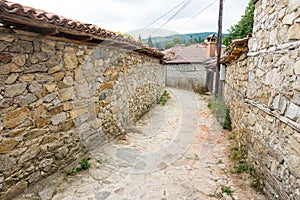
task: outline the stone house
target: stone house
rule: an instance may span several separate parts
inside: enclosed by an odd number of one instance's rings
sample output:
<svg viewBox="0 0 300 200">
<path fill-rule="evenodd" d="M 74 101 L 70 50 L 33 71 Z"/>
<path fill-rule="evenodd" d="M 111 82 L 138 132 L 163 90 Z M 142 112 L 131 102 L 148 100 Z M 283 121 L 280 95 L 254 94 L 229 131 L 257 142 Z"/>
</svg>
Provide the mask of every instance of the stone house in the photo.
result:
<svg viewBox="0 0 300 200">
<path fill-rule="evenodd" d="M 213 92 L 214 77 L 215 65 L 215 60 L 217 48 L 216 47 L 216 37 L 213 35 L 206 37 L 206 41 L 200 44 L 195 44 L 187 46 L 177 44 L 176 46 L 169 49 L 165 51 L 164 63 L 166 66 L 166 85 L 170 87 L 180 88 L 185 89 L 191 90 L 202 93 L 208 91 Z"/>
<path fill-rule="evenodd" d="M 88 149 L 126 133 L 126 128 L 150 108 L 163 93 L 165 86 L 165 67 L 160 64 L 163 54 L 156 50 L 135 41 L 124 38 L 123 36 L 90 24 L 86 24 L 40 10 L 1 0 L 0 5 L 0 126 L 0 200 L 10 199 L 24 191 L 27 187 L 61 169 L 85 153 Z"/>
<path fill-rule="evenodd" d="M 223 93 L 226 101 L 230 108 L 230 114 L 232 121 L 232 125 L 238 134 L 238 138 L 248 149 L 248 158 L 250 163 L 254 166 L 264 183 L 264 192 L 272 199 L 300 199 L 300 30 L 300 1 L 290 0 L 254 0 L 255 6 L 255 12 L 253 33 L 252 37 L 233 41 L 230 50 L 226 56 L 222 58 L 222 62 L 226 67 L 226 76 L 223 87 L 224 89 Z"/>
</svg>

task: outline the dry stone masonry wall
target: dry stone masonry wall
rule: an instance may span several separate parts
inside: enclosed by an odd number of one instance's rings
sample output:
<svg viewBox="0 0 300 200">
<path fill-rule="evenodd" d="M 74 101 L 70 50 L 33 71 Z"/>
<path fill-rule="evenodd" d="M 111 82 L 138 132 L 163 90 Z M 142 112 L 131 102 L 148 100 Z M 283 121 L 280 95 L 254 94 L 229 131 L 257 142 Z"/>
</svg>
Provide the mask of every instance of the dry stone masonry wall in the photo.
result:
<svg viewBox="0 0 300 200">
<path fill-rule="evenodd" d="M 273 199 L 300 199 L 300 81 L 300 0 L 257 0 L 256 5 L 255 18 L 253 36 L 249 41 L 249 52 L 239 58 L 239 60 L 227 66 L 225 89 L 225 96 L 230 108 L 230 113 L 233 122 L 233 126 L 239 131 L 239 135 L 247 145 L 249 149 L 249 158 L 265 181 L 265 192 Z"/>
<path fill-rule="evenodd" d="M 165 71 L 158 58 L 154 58 L 141 54 L 107 45 L 92 46 L 40 38 L 38 34 L 19 31 L 17 35 L 6 28 L 1 28 L 0 35 L 0 167 L 0 193 L 1 199 L 9 199 L 21 192 L 29 185 L 57 171 L 85 153 L 88 149 L 104 141 L 125 133 L 127 127 L 144 114 L 157 100 L 164 90 L 165 80 Z"/>
<path fill-rule="evenodd" d="M 206 80 L 206 78 L 207 70 L 203 64 L 196 64 L 191 63 L 187 64 L 167 64 L 166 66 L 167 71 L 166 82 L 166 86 L 190 90 L 202 93 L 207 91 Z"/>
</svg>

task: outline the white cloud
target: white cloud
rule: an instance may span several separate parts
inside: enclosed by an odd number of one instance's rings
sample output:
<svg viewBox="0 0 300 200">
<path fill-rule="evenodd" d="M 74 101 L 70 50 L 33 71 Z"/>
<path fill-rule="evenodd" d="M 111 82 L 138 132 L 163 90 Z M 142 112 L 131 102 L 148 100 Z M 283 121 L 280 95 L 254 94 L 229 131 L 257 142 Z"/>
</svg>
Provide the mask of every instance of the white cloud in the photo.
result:
<svg viewBox="0 0 300 200">
<path fill-rule="evenodd" d="M 148 24 L 168 11 L 183 0 L 170 0 L 166 1 L 158 0 L 88 0 L 83 1 L 59 0 L 12 0 L 12 1 L 33 7 L 41 9 L 70 18 L 78 20 L 83 22 L 94 23 L 103 28 L 116 31 L 126 32 L 135 29 L 143 28 Z M 216 3 L 193 20 L 178 29 L 177 32 L 184 33 L 212 31 L 217 31 L 218 13 L 218 3 Z M 226 32 L 230 27 L 232 25 L 237 22 L 244 13 L 244 11 L 249 0 L 225 0 L 224 5 L 223 32 Z M 191 0 L 193 1 L 169 23 L 162 28 L 173 31 L 179 26 L 187 22 L 193 16 L 212 2 L 214 0 Z M 153 28 L 157 28 L 172 15 L 169 15 L 154 24 Z"/>
</svg>

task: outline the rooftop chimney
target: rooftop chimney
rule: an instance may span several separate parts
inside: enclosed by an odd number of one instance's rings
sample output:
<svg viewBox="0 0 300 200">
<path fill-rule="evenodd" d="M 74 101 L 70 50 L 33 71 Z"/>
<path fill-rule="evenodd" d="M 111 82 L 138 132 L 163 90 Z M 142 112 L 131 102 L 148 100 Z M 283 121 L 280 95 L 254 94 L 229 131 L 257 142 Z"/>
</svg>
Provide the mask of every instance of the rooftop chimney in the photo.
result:
<svg viewBox="0 0 300 200">
<path fill-rule="evenodd" d="M 216 47 L 216 42 L 208 42 L 207 47 L 207 56 L 210 57 L 215 57 L 216 55 L 217 45 Z"/>
<path fill-rule="evenodd" d="M 211 35 L 206 38 L 207 48 L 207 56 L 210 57 L 215 57 L 216 55 L 217 46 L 216 45 L 216 39 L 215 35 Z"/>
<path fill-rule="evenodd" d="M 170 52 L 169 56 L 170 54 L 169 58 L 170 56 L 170 60 L 173 60 L 175 57 L 175 52 Z"/>
</svg>

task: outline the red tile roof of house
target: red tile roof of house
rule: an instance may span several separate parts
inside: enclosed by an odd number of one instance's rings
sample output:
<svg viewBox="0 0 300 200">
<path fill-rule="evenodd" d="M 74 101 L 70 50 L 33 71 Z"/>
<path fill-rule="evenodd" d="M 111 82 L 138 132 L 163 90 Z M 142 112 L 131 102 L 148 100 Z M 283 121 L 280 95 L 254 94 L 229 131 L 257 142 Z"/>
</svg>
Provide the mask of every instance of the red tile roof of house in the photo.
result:
<svg viewBox="0 0 300 200">
<path fill-rule="evenodd" d="M 165 51 L 166 55 L 170 54 L 172 51 L 174 54 L 174 58 L 171 58 L 167 57 L 165 63 L 170 64 L 181 64 L 196 63 L 200 63 L 207 64 L 215 61 L 211 58 L 207 56 L 206 47 L 206 45 L 198 44 L 194 44 L 192 45 L 186 46 L 178 45 L 169 49 Z"/>
<path fill-rule="evenodd" d="M 145 45 L 134 40 L 128 39 L 123 36 L 124 35 L 114 33 L 114 32 L 101 28 L 96 25 L 82 23 L 76 20 L 69 19 L 64 17 L 41 10 L 30 7 L 25 6 L 15 3 L 4 0 L 0 0 L 0 25 L 16 29 L 39 33 L 43 35 L 49 35 L 55 37 L 63 37 L 69 39 L 85 42 L 92 44 L 99 44 L 106 40 L 108 45 L 116 45 L 120 47 L 128 49 L 155 57 L 162 58 L 164 54 L 158 50 Z"/>
</svg>

